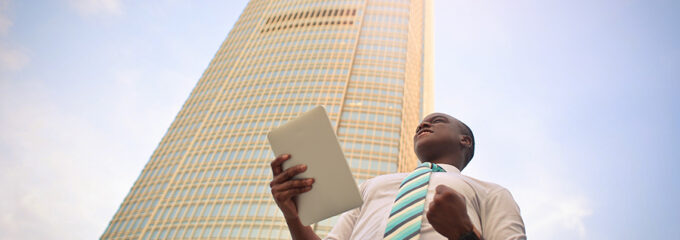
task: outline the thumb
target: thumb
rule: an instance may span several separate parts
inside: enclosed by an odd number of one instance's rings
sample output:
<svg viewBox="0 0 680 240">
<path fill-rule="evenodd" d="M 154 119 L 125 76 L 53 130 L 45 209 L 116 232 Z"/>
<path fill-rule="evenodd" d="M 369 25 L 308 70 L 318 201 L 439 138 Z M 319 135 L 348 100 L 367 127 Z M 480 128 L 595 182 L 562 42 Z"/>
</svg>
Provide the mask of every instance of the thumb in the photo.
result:
<svg viewBox="0 0 680 240">
<path fill-rule="evenodd" d="M 443 185 L 438 185 L 435 190 L 436 190 L 436 194 L 440 194 L 448 191 L 453 191 L 453 189 L 442 184 Z"/>
</svg>

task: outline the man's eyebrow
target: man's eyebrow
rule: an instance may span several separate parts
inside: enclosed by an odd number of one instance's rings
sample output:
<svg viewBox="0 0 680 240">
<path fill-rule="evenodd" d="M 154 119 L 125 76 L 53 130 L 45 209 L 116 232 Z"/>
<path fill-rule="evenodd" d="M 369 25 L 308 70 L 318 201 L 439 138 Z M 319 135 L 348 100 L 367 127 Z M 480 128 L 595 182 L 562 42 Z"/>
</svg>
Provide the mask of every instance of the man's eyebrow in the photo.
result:
<svg viewBox="0 0 680 240">
<path fill-rule="evenodd" d="M 431 121 L 433 121 L 440 118 L 448 121 L 448 117 L 447 119 L 446 117 L 441 115 L 436 115 L 438 116 L 433 116 L 431 119 Z"/>
</svg>

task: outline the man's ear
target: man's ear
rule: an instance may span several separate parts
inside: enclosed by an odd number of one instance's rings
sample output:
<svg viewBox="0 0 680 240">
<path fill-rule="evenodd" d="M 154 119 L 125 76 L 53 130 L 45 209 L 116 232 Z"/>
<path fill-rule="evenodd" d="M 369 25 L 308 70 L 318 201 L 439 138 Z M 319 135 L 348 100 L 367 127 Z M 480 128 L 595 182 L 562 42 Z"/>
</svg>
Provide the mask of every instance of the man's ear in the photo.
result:
<svg viewBox="0 0 680 240">
<path fill-rule="evenodd" d="M 460 135 L 459 142 L 464 148 L 471 148 L 472 146 L 472 140 L 470 136 L 466 135 Z"/>
</svg>

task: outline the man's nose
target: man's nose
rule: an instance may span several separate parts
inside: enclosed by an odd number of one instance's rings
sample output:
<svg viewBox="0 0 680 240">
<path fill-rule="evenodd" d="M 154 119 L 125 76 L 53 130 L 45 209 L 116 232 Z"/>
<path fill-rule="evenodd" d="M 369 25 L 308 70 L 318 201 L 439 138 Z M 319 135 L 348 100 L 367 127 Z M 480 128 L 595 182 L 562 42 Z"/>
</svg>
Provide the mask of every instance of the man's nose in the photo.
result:
<svg viewBox="0 0 680 240">
<path fill-rule="evenodd" d="M 427 127 L 431 127 L 431 123 L 427 121 L 425 121 L 421 122 L 418 126 L 418 129 L 421 129 Z"/>
</svg>

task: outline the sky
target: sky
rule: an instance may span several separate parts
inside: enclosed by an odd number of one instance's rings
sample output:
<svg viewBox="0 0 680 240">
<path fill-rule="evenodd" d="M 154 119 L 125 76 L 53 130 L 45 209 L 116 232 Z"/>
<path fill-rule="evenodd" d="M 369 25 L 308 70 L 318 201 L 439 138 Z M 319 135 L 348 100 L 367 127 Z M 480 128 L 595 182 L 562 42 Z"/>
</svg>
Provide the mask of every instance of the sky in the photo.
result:
<svg viewBox="0 0 680 240">
<path fill-rule="evenodd" d="M 483 1 L 435 0 L 435 82 L 435 110 L 453 115 L 468 124 L 476 135 L 476 155 L 463 174 L 500 184 L 510 190 L 521 209 L 529 239 L 667 239 L 680 235 L 680 211 L 673 210 L 680 199 L 680 177 L 672 173 L 680 168 L 680 94 L 680 1 L 581 0 L 565 1 Z M 0 198 L 0 239 L 98 239 L 189 94 L 248 1 L 202 1 L 42 0 L 30 1 L 0 0 Z"/>
</svg>

